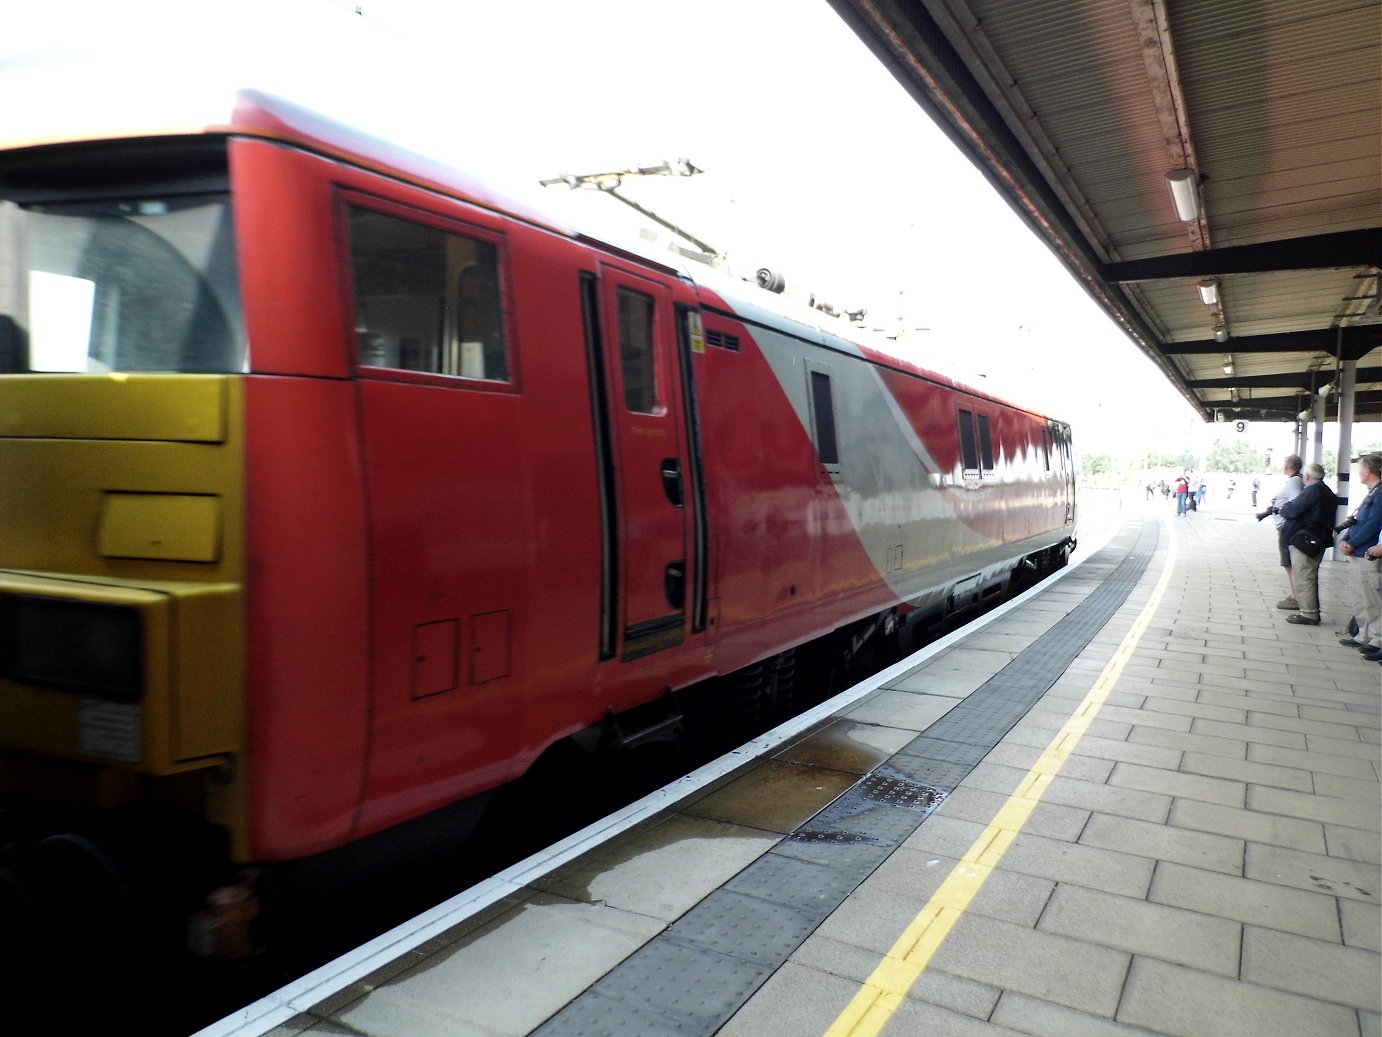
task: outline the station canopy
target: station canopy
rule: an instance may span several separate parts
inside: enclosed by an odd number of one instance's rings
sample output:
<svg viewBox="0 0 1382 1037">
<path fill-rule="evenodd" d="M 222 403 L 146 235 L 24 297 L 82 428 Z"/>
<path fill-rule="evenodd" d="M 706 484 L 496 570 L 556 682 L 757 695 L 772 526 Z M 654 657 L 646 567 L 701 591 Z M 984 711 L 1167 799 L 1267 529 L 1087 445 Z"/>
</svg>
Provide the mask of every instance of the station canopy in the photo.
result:
<svg viewBox="0 0 1382 1037">
<path fill-rule="evenodd" d="M 1327 420 L 1335 420 L 1351 369 L 1355 420 L 1382 420 L 1382 318 L 1379 314 L 1379 269 L 1382 265 L 1382 0 L 830 0 L 833 7 L 1046 242 L 1087 290 L 1207 420 L 1292 420 L 1324 394 Z"/>
</svg>

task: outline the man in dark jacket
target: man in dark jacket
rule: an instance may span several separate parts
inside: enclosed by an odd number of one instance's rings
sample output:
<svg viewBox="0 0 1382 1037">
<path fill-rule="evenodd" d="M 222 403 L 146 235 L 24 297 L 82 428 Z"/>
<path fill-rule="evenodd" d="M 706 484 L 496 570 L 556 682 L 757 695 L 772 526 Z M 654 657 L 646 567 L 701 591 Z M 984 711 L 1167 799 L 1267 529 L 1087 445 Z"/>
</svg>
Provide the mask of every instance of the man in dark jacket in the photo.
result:
<svg viewBox="0 0 1382 1037">
<path fill-rule="evenodd" d="M 1336 495 L 1323 481 L 1325 473 L 1318 463 L 1310 463 L 1301 471 L 1304 487 L 1301 492 L 1275 510 L 1284 521 L 1281 533 L 1283 541 L 1289 546 L 1299 611 L 1287 617 L 1287 621 L 1294 624 L 1318 625 L 1320 621 L 1318 593 L 1318 569 L 1325 549 L 1330 543 L 1330 536 L 1338 503 Z M 1300 532 L 1309 533 L 1319 544 L 1319 552 L 1312 554 L 1293 543 Z"/>
</svg>

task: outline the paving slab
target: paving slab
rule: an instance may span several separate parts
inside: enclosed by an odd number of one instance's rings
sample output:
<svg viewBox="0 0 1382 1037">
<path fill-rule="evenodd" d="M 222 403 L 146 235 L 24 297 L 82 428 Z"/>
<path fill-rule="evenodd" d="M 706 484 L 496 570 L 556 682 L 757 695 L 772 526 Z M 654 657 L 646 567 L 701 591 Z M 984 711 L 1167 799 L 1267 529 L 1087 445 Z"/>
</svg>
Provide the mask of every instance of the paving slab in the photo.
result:
<svg viewBox="0 0 1382 1037">
<path fill-rule="evenodd" d="M 1382 1011 L 1382 956 L 1371 950 L 1249 926 L 1243 932 L 1242 978 L 1247 981 L 1373 1012 Z"/>
<path fill-rule="evenodd" d="M 1225 977 L 1141 956 L 1134 959 L 1117 1019 L 1171 1037 L 1261 1037 L 1265 1035 L 1310 1035 L 1314 1037 L 1355 1037 L 1359 1032 L 1357 1012 L 1348 1006 Z"/>
<path fill-rule="evenodd" d="M 1245 841 L 1282 846 L 1311 853 L 1326 853 L 1324 826 L 1316 822 L 1232 808 L 1212 803 L 1182 798 L 1174 800 L 1166 820 L 1172 826 L 1232 836 Z"/>
<path fill-rule="evenodd" d="M 1118 896 L 1063 883 L 1056 888 L 1038 924 L 1037 928 L 1139 955 L 1148 956 L 1231 977 L 1239 975 L 1242 927 L 1237 921 L 1149 902 L 1138 898 Z"/>
</svg>

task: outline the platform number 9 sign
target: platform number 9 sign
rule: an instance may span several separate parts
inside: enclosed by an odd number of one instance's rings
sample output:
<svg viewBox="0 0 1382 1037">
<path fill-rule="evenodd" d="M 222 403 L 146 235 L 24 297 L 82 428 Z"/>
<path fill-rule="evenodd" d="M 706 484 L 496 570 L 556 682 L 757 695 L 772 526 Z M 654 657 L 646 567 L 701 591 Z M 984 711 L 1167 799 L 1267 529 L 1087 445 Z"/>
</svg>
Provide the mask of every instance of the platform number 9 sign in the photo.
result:
<svg viewBox="0 0 1382 1037">
<path fill-rule="evenodd" d="M 1240 433 L 1246 432 L 1247 424 L 1245 421 L 1240 420 L 1235 422 L 1235 430 Z"/>
</svg>

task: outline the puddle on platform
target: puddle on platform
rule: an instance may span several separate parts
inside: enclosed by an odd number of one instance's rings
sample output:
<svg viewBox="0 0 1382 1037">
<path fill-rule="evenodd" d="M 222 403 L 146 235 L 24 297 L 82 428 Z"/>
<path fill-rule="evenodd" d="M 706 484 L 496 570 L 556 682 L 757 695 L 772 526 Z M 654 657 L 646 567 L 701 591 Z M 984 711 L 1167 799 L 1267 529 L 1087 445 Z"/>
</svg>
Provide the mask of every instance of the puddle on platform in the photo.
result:
<svg viewBox="0 0 1382 1037">
<path fill-rule="evenodd" d="M 776 837 L 756 830 L 696 817 L 674 816 L 625 840 L 621 840 L 588 859 L 578 861 L 536 884 L 546 890 L 578 901 L 609 906 L 672 920 L 761 855 L 776 842 Z"/>
<path fill-rule="evenodd" d="M 826 768 L 861 775 L 867 773 L 916 737 L 915 732 L 841 718 L 786 748 L 775 758 L 806 766 Z"/>
<path fill-rule="evenodd" d="M 747 772 L 736 780 L 699 799 L 693 800 L 680 809 L 682 813 L 783 834 L 790 832 L 857 781 L 857 773 L 775 759 Z"/>
</svg>

